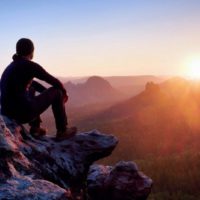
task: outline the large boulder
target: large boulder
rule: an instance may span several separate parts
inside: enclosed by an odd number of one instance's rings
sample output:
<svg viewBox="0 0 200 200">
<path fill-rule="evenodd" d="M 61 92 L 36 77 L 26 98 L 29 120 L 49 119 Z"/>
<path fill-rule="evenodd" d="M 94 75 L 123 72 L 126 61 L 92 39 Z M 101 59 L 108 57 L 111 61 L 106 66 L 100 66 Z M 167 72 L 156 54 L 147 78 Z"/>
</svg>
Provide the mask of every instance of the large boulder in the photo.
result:
<svg viewBox="0 0 200 200">
<path fill-rule="evenodd" d="M 152 184 L 152 180 L 141 172 L 138 169 L 137 165 L 133 162 L 130 161 L 128 162 L 121 161 L 114 166 L 92 165 L 89 172 L 87 180 L 88 184 L 88 190 L 89 194 L 93 200 L 138 200 L 147 199 L 148 196 L 151 190 Z"/>
</svg>

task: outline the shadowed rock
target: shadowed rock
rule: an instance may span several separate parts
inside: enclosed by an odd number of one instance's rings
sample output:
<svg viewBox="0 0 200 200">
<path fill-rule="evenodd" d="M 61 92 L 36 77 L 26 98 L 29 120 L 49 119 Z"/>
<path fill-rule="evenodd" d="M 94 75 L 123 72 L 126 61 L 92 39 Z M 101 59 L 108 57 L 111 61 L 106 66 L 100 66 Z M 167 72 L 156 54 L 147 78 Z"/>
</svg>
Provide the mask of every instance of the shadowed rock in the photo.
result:
<svg viewBox="0 0 200 200">
<path fill-rule="evenodd" d="M 133 162 L 126 162 L 122 161 L 118 163 L 113 167 L 109 166 L 95 165 L 91 166 L 87 180 L 88 184 L 88 190 L 89 194 L 93 200 L 108 200 L 106 199 L 113 200 L 143 200 L 147 199 L 151 189 L 152 185 L 152 180 L 142 173 L 138 169 L 137 165 Z"/>
</svg>

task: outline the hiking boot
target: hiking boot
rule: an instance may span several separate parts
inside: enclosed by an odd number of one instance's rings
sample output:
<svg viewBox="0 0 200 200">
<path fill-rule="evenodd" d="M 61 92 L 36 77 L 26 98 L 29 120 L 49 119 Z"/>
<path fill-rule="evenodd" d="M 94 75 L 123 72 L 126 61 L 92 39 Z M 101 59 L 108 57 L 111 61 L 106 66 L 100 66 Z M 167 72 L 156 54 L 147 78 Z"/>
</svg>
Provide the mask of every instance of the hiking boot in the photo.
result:
<svg viewBox="0 0 200 200">
<path fill-rule="evenodd" d="M 77 131 L 77 128 L 75 127 L 72 127 L 68 128 L 64 131 L 58 131 L 56 136 L 56 140 L 59 141 L 71 138 L 72 137 L 75 135 L 76 135 Z"/>
<path fill-rule="evenodd" d="M 46 135 L 47 131 L 47 129 L 46 128 L 38 127 L 31 127 L 30 129 L 30 133 L 33 137 L 38 138 L 39 138 Z"/>
</svg>

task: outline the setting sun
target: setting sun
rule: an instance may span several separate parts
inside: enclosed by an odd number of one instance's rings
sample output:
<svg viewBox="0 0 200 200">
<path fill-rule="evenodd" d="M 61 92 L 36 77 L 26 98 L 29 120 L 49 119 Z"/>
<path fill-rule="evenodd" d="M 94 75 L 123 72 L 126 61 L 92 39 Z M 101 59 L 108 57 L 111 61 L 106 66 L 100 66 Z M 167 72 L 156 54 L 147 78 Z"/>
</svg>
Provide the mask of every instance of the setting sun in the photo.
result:
<svg viewBox="0 0 200 200">
<path fill-rule="evenodd" d="M 187 65 L 188 69 L 188 71 L 187 75 L 192 78 L 196 79 L 200 79 L 200 57 L 195 58 L 189 60 L 191 61 L 188 61 Z"/>
</svg>

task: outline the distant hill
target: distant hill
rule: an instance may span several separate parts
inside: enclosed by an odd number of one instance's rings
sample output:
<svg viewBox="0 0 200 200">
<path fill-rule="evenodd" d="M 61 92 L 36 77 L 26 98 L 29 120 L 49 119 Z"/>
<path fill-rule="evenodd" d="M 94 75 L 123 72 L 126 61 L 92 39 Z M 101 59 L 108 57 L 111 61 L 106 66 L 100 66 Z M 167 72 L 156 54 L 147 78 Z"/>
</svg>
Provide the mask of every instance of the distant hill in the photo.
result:
<svg viewBox="0 0 200 200">
<path fill-rule="evenodd" d="M 200 95 L 199 84 L 190 82 L 183 79 L 170 79 L 160 85 L 150 82 L 146 84 L 145 90 L 138 95 L 127 100 L 121 103 L 119 103 L 109 108 L 104 111 L 79 121 L 79 127 L 84 129 L 97 128 L 105 132 L 113 132 L 120 138 L 121 146 L 116 155 L 120 155 L 128 159 L 139 158 L 143 158 L 150 155 L 157 156 L 167 155 L 179 153 L 186 151 L 200 151 Z"/>
<path fill-rule="evenodd" d="M 136 75 L 134 76 L 102 76 L 103 79 L 108 81 L 112 87 L 116 89 L 128 97 L 134 96 L 134 95 L 138 94 L 144 90 L 145 86 L 146 83 L 152 81 L 155 83 L 160 83 L 169 78 L 165 76 L 161 76 L 143 75 Z M 58 78 L 64 83 L 68 82 L 69 81 L 74 84 L 77 84 L 86 82 L 90 77 L 67 77 L 65 78 L 63 77 Z"/>
<path fill-rule="evenodd" d="M 148 82 L 152 81 L 156 83 L 168 79 L 168 77 L 161 76 L 145 75 L 136 75 L 134 76 L 112 76 L 104 77 L 104 79 L 108 80 L 112 86 L 117 87 L 128 85 L 134 84 L 136 85 L 140 85 L 145 83 Z"/>
<path fill-rule="evenodd" d="M 174 77 L 172 78 L 171 78 L 167 80 L 160 84 L 160 88 L 164 91 L 166 92 L 173 97 L 178 97 L 182 96 L 185 91 L 189 91 L 194 90 L 194 86 L 193 88 L 192 86 L 194 83 L 183 78 L 179 77 Z"/>
<path fill-rule="evenodd" d="M 115 88 L 116 88 L 123 93 L 129 96 L 130 97 L 138 94 L 144 90 L 145 88 L 145 84 L 148 82 L 160 83 L 169 78 L 167 77 L 161 76 L 143 75 L 137 75 L 135 76 L 117 76 L 103 77 Z"/>
<path fill-rule="evenodd" d="M 102 103 L 117 102 L 121 100 L 126 98 L 126 96 L 124 95 L 116 89 L 112 87 L 110 83 L 106 80 L 102 78 L 97 76 L 94 76 L 87 79 L 86 82 L 82 83 L 75 84 L 71 82 L 67 82 L 65 85 L 66 88 L 69 96 L 69 106 L 74 106 L 78 107 L 82 106 L 87 105 Z"/>
</svg>

